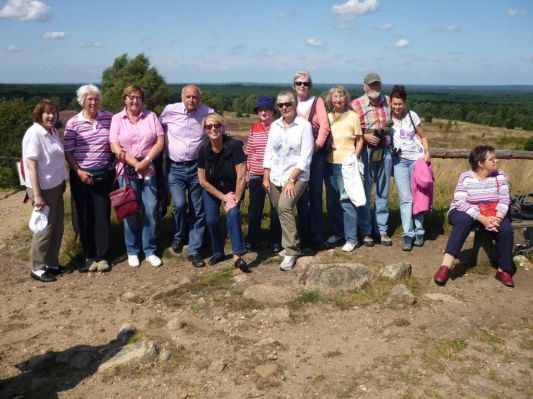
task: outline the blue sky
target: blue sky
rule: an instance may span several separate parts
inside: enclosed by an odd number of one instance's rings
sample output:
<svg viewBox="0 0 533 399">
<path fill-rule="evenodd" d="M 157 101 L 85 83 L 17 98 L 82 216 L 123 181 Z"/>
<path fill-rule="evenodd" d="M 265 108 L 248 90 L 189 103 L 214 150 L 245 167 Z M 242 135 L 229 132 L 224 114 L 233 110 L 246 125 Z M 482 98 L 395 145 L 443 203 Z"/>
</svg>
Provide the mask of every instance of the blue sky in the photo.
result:
<svg viewBox="0 0 533 399">
<path fill-rule="evenodd" d="M 70 83 L 99 82 L 102 72 L 118 56 L 126 52 L 131 57 L 143 51 L 169 83 L 190 82 L 251 82 L 280 83 L 290 81 L 295 70 L 308 69 L 316 83 L 359 83 L 368 71 L 379 72 L 384 83 L 470 85 L 533 84 L 533 1 L 529 0 L 277 0 L 264 1 L 244 0 L 147 1 L 93 0 L 88 2 L 76 0 L 0 0 L 0 83 Z"/>
</svg>

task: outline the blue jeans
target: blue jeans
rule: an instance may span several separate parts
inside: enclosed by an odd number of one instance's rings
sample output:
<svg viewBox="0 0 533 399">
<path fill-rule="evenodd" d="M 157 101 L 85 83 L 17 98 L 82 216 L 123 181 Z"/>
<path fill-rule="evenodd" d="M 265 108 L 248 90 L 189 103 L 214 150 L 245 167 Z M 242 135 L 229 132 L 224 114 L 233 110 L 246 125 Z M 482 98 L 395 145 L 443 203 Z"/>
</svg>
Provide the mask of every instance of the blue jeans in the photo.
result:
<svg viewBox="0 0 533 399">
<path fill-rule="evenodd" d="M 129 178 L 129 183 L 135 192 L 137 197 L 137 201 L 141 207 L 141 212 L 132 215 L 124 219 L 124 233 L 126 249 L 128 255 L 138 255 L 142 248 L 145 256 L 154 255 L 156 250 L 156 222 L 157 200 L 156 176 L 152 176 L 149 180 L 133 178 Z M 120 175 L 118 180 L 120 187 L 124 187 L 124 177 Z"/>
<path fill-rule="evenodd" d="M 314 153 L 312 157 L 308 186 L 304 191 L 297 203 L 299 231 L 302 240 L 308 242 L 323 242 L 324 240 L 323 197 L 323 184 L 326 160 L 326 154 L 324 150 L 319 150 Z"/>
<path fill-rule="evenodd" d="M 344 182 L 342 174 L 342 164 L 335 164 L 327 163 L 325 175 L 328 217 L 333 229 L 334 235 L 338 237 L 344 237 L 346 242 L 357 243 L 357 213 L 356 208 L 349 198 L 344 189 Z"/>
<path fill-rule="evenodd" d="M 221 201 L 217 198 L 213 196 L 204 190 L 203 197 L 207 225 L 211 239 L 211 243 L 213 256 L 221 258 L 224 254 L 224 240 L 220 225 L 220 211 Z M 234 255 L 242 255 L 247 252 L 241 228 L 240 217 L 240 206 L 236 206 L 229 211 L 226 215 L 226 223 L 232 247 L 232 251 Z"/>
<path fill-rule="evenodd" d="M 371 234 L 371 230 L 380 235 L 387 234 L 387 225 L 389 213 L 388 204 L 389 183 L 392 172 L 392 156 L 390 148 L 386 148 L 383 161 L 376 164 L 374 169 L 373 178 L 371 178 L 369 168 L 369 159 L 370 147 L 366 145 L 361 155 L 361 159 L 364 165 L 364 183 L 366 199 L 367 201 L 365 205 L 357 208 L 357 212 L 359 227 L 364 235 Z M 374 183 L 376 185 L 375 202 L 375 216 L 371 218 L 370 206 L 372 187 Z"/>
<path fill-rule="evenodd" d="M 205 231 L 205 223 L 204 219 L 205 215 L 202 200 L 202 194 L 203 190 L 199 183 L 197 169 L 197 162 L 192 162 L 187 165 L 179 165 L 171 163 L 168 177 L 169 189 L 172 198 L 173 212 L 176 229 L 174 236 L 175 240 L 180 239 L 184 244 L 188 232 L 188 255 L 198 254 L 203 242 L 203 238 Z M 188 191 L 188 197 L 185 196 Z M 189 211 L 187 218 L 187 209 Z"/>
<path fill-rule="evenodd" d="M 424 236 L 425 232 L 423 225 L 424 217 L 422 214 L 412 216 L 411 177 L 415 161 L 399 157 L 394 159 L 394 178 L 399 197 L 400 205 L 400 211 L 404 237 Z M 414 221 L 414 228 L 413 225 L 413 219 Z"/>
<path fill-rule="evenodd" d="M 247 242 L 251 244 L 259 244 L 261 241 L 261 223 L 266 193 L 262 184 L 263 176 L 254 175 L 250 175 L 248 187 L 249 187 L 248 227 L 248 233 Z M 271 201 L 270 204 L 270 245 L 281 245 L 281 228 L 279 218 L 276 210 Z"/>
</svg>

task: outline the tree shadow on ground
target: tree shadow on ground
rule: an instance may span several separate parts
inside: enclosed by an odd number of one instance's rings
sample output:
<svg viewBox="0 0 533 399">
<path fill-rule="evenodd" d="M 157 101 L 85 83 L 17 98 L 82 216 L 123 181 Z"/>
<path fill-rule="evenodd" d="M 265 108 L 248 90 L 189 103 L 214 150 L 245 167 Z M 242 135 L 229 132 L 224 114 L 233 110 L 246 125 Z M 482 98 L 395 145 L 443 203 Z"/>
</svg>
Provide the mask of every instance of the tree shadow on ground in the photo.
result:
<svg viewBox="0 0 533 399">
<path fill-rule="evenodd" d="M 14 366 L 21 371 L 19 375 L 0 381 L 0 398 L 28 398 L 51 399 L 59 398 L 58 393 L 72 389 L 96 372 L 104 357 L 110 353 L 116 353 L 124 344 L 118 340 L 114 340 L 106 344 L 97 346 L 83 345 L 78 345 L 62 351 L 50 351 L 44 354 L 34 356 Z M 1 396 L 4 391 L 5 396 Z"/>
</svg>

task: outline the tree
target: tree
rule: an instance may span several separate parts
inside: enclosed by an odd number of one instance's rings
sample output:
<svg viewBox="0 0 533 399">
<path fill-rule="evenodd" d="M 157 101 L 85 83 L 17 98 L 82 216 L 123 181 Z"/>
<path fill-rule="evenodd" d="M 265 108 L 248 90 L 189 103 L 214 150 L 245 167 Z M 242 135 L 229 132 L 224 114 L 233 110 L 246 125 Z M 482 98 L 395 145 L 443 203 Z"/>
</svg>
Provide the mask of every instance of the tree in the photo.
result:
<svg viewBox="0 0 533 399">
<path fill-rule="evenodd" d="M 144 107 L 154 111 L 160 113 L 169 102 L 171 98 L 172 94 L 171 90 L 164 79 L 154 67 L 150 67 L 149 59 L 142 53 L 132 59 L 128 59 L 127 53 L 116 58 L 112 66 L 104 70 L 102 74 L 101 84 L 102 98 L 102 106 L 106 109 L 113 112 L 117 112 L 123 108 L 123 101 L 121 97 L 122 92 L 125 87 L 131 84 L 136 84 L 142 87 L 145 93 Z"/>
</svg>

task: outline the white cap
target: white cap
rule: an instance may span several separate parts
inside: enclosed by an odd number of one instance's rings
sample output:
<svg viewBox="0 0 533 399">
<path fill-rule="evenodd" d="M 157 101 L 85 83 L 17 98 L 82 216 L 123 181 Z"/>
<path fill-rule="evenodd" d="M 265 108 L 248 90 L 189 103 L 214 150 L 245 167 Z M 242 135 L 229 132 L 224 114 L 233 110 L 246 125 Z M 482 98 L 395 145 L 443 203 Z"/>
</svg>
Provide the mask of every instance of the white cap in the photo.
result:
<svg viewBox="0 0 533 399">
<path fill-rule="evenodd" d="M 28 224 L 30 229 L 34 234 L 38 235 L 44 232 L 48 224 L 48 215 L 50 210 L 49 206 L 45 205 L 40 211 L 34 208 L 32 213 Z"/>
</svg>

